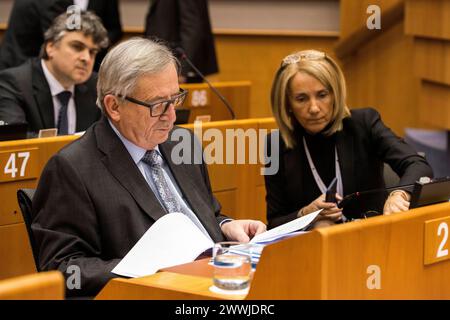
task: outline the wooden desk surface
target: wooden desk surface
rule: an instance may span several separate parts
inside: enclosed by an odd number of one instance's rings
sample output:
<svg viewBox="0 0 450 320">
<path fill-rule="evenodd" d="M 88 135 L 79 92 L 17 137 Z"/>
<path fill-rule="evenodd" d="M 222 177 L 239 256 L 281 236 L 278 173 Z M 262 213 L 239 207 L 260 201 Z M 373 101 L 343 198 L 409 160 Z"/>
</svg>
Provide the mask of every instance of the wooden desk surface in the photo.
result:
<svg viewBox="0 0 450 320">
<path fill-rule="evenodd" d="M 207 259 L 169 269 L 151 276 L 129 280 L 115 279 L 109 282 L 99 295 L 98 299 L 266 299 L 274 300 L 285 299 L 450 299 L 450 253 L 448 239 L 448 231 L 450 223 L 450 203 L 443 203 L 391 215 L 376 217 L 316 230 L 266 246 L 260 260 L 252 281 L 249 293 L 245 296 L 230 296 L 218 295 L 208 290 L 212 284 L 211 267 L 207 265 Z"/>
<path fill-rule="evenodd" d="M 134 300 L 138 299 L 143 300 L 242 300 L 246 297 L 243 295 L 225 295 L 214 293 L 208 289 L 213 285 L 212 278 L 187 275 L 169 272 L 159 272 L 155 274 L 147 277 L 131 279 L 125 279 L 117 278 L 110 281 L 100 293 L 96 296 L 95 300 Z"/>
<path fill-rule="evenodd" d="M 124 279 L 118 278 L 108 283 L 108 290 L 103 290 L 95 299 L 158 299 L 165 299 L 169 300 L 174 299 L 198 299 L 202 300 L 207 299 L 238 300 L 244 299 L 246 295 L 219 294 L 211 291 L 210 288 L 213 284 L 213 267 L 209 264 L 210 258 L 205 258 L 189 263 L 163 269 L 159 272 L 150 276 L 132 279 Z M 153 288 L 151 293 L 147 292 L 149 287 Z"/>
<path fill-rule="evenodd" d="M 213 277 L 213 266 L 209 264 L 210 258 L 205 258 L 193 262 L 180 265 L 168 268 L 163 269 L 160 271 L 170 272 L 179 274 L 195 276 L 211 278 Z"/>
</svg>

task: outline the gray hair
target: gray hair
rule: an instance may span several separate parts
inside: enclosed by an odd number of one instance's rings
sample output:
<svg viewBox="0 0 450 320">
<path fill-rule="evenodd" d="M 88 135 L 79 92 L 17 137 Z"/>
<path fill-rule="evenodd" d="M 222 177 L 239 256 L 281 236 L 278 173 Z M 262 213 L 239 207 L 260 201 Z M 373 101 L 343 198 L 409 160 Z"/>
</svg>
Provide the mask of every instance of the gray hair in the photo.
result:
<svg viewBox="0 0 450 320">
<path fill-rule="evenodd" d="M 64 35 L 68 32 L 81 32 L 86 36 L 91 36 L 95 44 L 101 48 L 106 48 L 109 43 L 108 35 L 106 30 L 102 23 L 101 19 L 98 16 L 91 12 L 87 11 L 88 12 L 79 12 L 79 19 L 74 19 L 73 13 L 64 13 L 56 17 L 51 25 L 44 35 L 44 42 L 40 51 L 40 58 L 47 60 L 49 58 L 46 51 L 46 45 L 49 43 L 55 43 L 61 40 Z M 75 21 L 78 24 L 74 24 Z"/>
<path fill-rule="evenodd" d="M 104 111 L 103 99 L 106 95 L 111 94 L 122 98 L 134 91 L 138 80 L 141 76 L 155 74 L 161 71 L 171 63 L 179 70 L 179 63 L 172 53 L 169 48 L 157 42 L 143 38 L 132 38 L 121 43 L 108 52 L 102 63 L 98 74 L 97 89 L 97 106 Z"/>
</svg>

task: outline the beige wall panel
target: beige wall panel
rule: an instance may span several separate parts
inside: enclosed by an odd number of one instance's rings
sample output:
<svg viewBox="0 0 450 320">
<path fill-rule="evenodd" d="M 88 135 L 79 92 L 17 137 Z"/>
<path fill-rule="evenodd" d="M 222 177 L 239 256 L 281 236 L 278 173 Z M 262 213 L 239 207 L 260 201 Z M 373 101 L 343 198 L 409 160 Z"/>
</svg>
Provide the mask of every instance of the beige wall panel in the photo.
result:
<svg viewBox="0 0 450 320">
<path fill-rule="evenodd" d="M 450 85 L 450 41 L 433 40 L 422 38 L 416 38 L 415 42 L 416 52 L 415 50 L 416 59 L 415 66 L 416 72 L 416 76 L 428 80 L 444 84 Z"/>
<path fill-rule="evenodd" d="M 360 28 L 365 26 L 369 15 L 367 12 L 367 8 L 371 5 L 378 5 L 380 8 L 382 13 L 392 8 L 405 0 L 340 0 L 340 9 L 341 13 L 340 17 L 341 21 L 340 26 L 341 38 L 345 38 Z M 381 26 L 383 29 L 383 21 Z"/>
<path fill-rule="evenodd" d="M 226 215 L 232 218 L 237 219 L 241 218 L 239 214 L 237 212 L 237 198 L 236 196 L 237 190 L 229 190 L 231 191 L 226 191 L 214 192 L 214 195 L 219 202 L 221 204 L 222 208 L 221 212 Z"/>
<path fill-rule="evenodd" d="M 407 0 L 405 10 L 405 33 L 420 36 L 450 40 L 450 0 Z"/>
<path fill-rule="evenodd" d="M 267 0 L 263 1 L 245 0 L 209 0 L 210 15 L 213 28 L 237 28 L 260 29 L 299 30 L 331 30 L 335 31 L 339 30 L 339 0 L 323 0 L 319 1 L 315 0 Z M 119 0 L 119 8 L 123 26 L 143 29 L 149 5 L 149 0 Z M 0 23 L 7 23 L 14 0 L 0 0 Z"/>
<path fill-rule="evenodd" d="M 209 78 L 215 81 L 225 81 L 248 80 L 252 82 L 249 117 L 266 117 L 272 115 L 270 107 L 270 91 L 274 75 L 280 64 L 282 58 L 291 53 L 300 50 L 313 48 L 324 51 L 333 55 L 333 47 L 337 40 L 337 37 L 315 37 L 275 36 L 225 35 L 216 35 L 216 44 L 219 63 L 220 73 Z"/>
<path fill-rule="evenodd" d="M 376 108 L 381 114 L 386 125 L 390 127 L 399 135 L 403 135 L 405 127 L 413 127 L 417 125 L 417 114 L 419 79 L 415 78 L 412 63 L 413 59 L 414 45 L 412 37 L 404 37 L 403 32 L 403 24 L 399 23 L 362 48 L 354 55 L 348 58 L 344 64 L 344 72 L 347 80 L 349 97 L 348 102 L 349 107 L 362 107 L 371 106 Z"/>
</svg>

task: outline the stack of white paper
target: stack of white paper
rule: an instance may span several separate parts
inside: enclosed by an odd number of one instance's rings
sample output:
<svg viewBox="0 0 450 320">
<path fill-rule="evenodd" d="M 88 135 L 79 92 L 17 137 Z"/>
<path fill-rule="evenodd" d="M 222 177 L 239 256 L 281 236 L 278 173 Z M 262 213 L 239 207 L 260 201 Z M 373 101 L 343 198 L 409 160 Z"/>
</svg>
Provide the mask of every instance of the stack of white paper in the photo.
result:
<svg viewBox="0 0 450 320">
<path fill-rule="evenodd" d="M 306 228 L 317 216 L 322 210 L 322 209 L 314 212 L 296 219 L 260 234 L 251 239 L 250 243 L 264 243 L 271 242 L 278 239 L 283 238 L 293 232 Z"/>
<path fill-rule="evenodd" d="M 161 269 L 194 261 L 200 254 L 214 246 L 214 243 L 200 231 L 198 227 L 184 214 L 178 212 L 165 215 L 159 219 L 153 224 L 120 262 L 111 272 L 115 274 L 128 277 L 140 277 L 153 274 Z M 293 232 L 303 229 L 309 225 L 321 211 L 320 210 L 292 221 L 256 236 L 249 242 L 255 244 L 266 244 L 292 235 Z M 263 245 L 259 251 L 252 254 L 259 259 Z"/>
<path fill-rule="evenodd" d="M 194 261 L 202 252 L 212 247 L 215 244 L 201 232 L 198 228 L 188 217 L 181 213 L 177 212 L 165 215 L 156 221 L 128 253 L 112 271 L 114 274 L 130 277 L 139 277 L 154 274 L 160 269 Z"/>
</svg>

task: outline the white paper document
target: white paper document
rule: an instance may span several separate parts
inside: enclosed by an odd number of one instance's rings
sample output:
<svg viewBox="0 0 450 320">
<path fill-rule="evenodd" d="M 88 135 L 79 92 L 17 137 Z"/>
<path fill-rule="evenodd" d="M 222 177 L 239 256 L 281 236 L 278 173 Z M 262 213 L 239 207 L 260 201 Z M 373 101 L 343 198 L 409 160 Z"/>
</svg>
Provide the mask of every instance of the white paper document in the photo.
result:
<svg viewBox="0 0 450 320">
<path fill-rule="evenodd" d="M 154 223 L 128 253 L 112 271 L 115 274 L 128 277 L 140 277 L 153 274 L 160 269 L 194 261 L 200 254 L 214 245 L 211 239 L 207 238 L 191 220 L 182 213 L 177 212 L 164 215 Z"/>
<path fill-rule="evenodd" d="M 261 243 L 274 241 L 274 240 L 285 237 L 293 232 L 301 230 L 308 226 L 317 216 L 323 209 L 314 212 L 298 218 L 294 220 L 279 226 L 263 233 L 257 235 L 251 239 L 250 243 Z"/>
<path fill-rule="evenodd" d="M 145 233 L 127 254 L 111 272 L 120 276 L 133 277 L 140 277 L 150 275 L 155 273 L 160 269 L 191 262 L 195 260 L 200 254 L 214 246 L 214 243 L 207 237 L 203 233 L 188 217 L 178 212 L 165 215 L 156 221 Z M 256 236 L 249 242 L 264 244 L 296 234 L 302 233 L 296 232 L 308 226 L 315 218 L 319 214 L 321 210 L 311 213 Z"/>
</svg>

